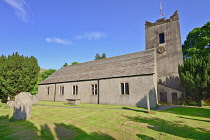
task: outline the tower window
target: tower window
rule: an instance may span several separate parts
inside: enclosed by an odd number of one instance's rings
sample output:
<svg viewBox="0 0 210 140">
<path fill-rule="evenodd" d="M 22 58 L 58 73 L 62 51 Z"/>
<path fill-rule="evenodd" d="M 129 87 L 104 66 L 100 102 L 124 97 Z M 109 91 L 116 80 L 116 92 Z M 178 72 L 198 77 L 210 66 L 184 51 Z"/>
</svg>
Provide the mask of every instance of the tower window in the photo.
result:
<svg viewBox="0 0 210 140">
<path fill-rule="evenodd" d="M 160 33 L 162 34 L 159 34 L 159 44 L 161 44 L 165 43 L 165 40 L 164 33 Z"/>
</svg>

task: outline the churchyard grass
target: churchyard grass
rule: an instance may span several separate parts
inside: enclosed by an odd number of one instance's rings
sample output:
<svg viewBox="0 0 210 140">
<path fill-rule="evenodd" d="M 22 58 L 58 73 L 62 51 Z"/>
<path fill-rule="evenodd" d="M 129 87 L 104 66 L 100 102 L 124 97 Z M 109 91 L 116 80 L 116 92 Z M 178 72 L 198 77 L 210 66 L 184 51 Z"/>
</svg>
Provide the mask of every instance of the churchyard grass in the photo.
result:
<svg viewBox="0 0 210 140">
<path fill-rule="evenodd" d="M 5 104 L 0 104 L 0 140 L 27 139 L 50 140 L 57 139 L 61 140 L 62 139 L 96 140 L 111 139 L 127 140 L 144 139 L 176 139 L 180 140 L 184 139 L 207 140 L 210 138 L 210 109 L 196 108 L 185 108 L 181 107 L 169 109 L 164 111 L 157 111 L 153 110 L 154 114 L 145 113 L 144 109 L 138 110 L 128 110 L 122 109 L 122 106 L 102 105 L 86 104 L 82 104 L 78 106 L 83 108 L 63 108 L 68 106 L 63 102 L 38 102 L 38 104 L 55 105 L 53 106 L 44 106 L 36 105 L 32 107 L 33 115 L 32 119 L 25 121 L 14 121 L 11 119 L 13 111 L 13 108 L 5 108 Z M 106 109 L 108 108 L 117 108 L 115 109 Z M 64 106 L 62 107 L 54 107 L 56 106 Z M 123 108 L 129 108 L 128 106 Z"/>
</svg>

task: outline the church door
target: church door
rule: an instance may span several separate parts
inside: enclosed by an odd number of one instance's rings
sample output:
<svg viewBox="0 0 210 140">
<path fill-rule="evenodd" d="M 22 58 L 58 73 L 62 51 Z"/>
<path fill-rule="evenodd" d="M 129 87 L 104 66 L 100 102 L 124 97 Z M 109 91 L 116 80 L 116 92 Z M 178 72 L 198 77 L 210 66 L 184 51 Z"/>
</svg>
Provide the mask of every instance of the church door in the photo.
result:
<svg viewBox="0 0 210 140">
<path fill-rule="evenodd" d="M 167 101 L 167 93 L 164 93 L 160 92 L 160 102 L 166 103 Z"/>
<path fill-rule="evenodd" d="M 177 93 L 172 93 L 172 104 L 177 104 L 178 103 L 177 98 Z"/>
</svg>

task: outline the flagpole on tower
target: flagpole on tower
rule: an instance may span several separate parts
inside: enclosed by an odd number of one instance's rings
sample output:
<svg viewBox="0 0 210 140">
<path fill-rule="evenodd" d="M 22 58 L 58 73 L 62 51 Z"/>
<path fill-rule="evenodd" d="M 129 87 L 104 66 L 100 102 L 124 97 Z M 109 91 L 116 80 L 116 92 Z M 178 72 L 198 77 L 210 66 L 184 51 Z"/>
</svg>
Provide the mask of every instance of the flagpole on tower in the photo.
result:
<svg viewBox="0 0 210 140">
<path fill-rule="evenodd" d="M 160 17 L 163 18 L 164 14 L 162 10 L 162 4 L 160 0 Z"/>
</svg>

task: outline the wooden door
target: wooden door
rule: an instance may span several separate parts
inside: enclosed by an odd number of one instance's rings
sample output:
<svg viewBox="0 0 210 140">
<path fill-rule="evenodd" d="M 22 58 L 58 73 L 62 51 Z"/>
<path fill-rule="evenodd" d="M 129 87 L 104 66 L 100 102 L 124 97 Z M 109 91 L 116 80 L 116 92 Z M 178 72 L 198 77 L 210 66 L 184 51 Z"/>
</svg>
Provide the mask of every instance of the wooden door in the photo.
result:
<svg viewBox="0 0 210 140">
<path fill-rule="evenodd" d="M 172 104 L 177 104 L 178 102 L 177 97 L 177 93 L 172 93 Z"/>
<path fill-rule="evenodd" d="M 164 93 L 160 92 L 160 102 L 162 102 L 166 103 L 167 101 L 167 93 Z"/>
</svg>

